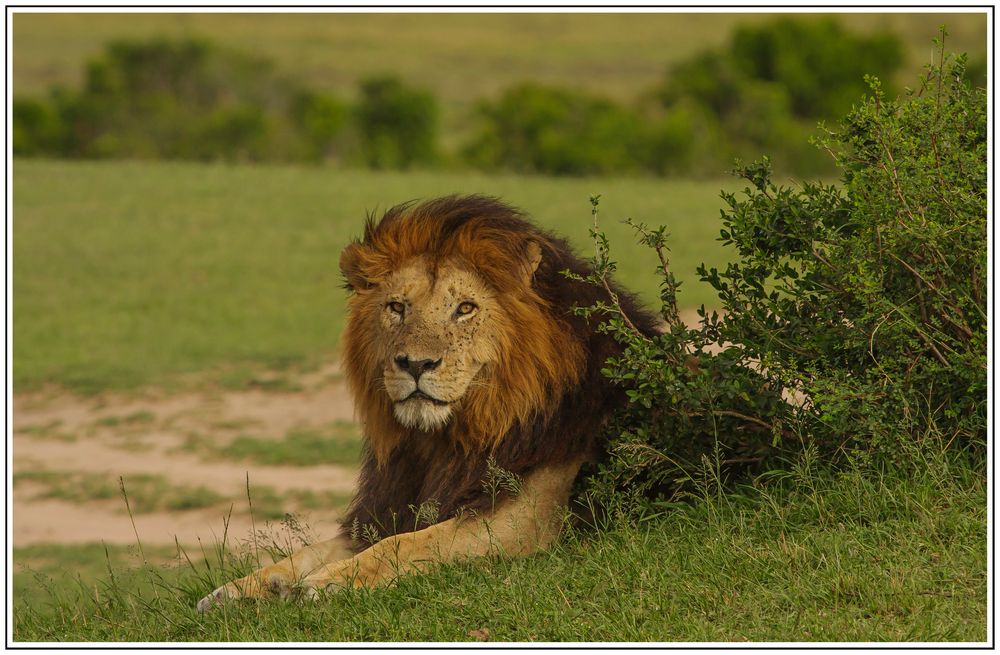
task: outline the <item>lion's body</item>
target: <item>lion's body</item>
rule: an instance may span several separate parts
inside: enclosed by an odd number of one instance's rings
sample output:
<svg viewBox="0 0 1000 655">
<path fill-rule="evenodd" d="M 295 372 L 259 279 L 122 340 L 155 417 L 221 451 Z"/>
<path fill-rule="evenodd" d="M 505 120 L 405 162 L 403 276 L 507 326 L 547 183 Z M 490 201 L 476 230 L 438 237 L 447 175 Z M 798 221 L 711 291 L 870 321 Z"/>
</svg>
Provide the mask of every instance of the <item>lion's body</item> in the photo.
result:
<svg viewBox="0 0 1000 655">
<path fill-rule="evenodd" d="M 612 337 L 596 330 L 597 320 L 576 315 L 571 309 L 608 300 L 605 289 L 566 277 L 565 270 L 586 276 L 589 267 L 574 255 L 566 242 L 530 224 L 517 211 L 493 199 L 473 196 L 448 198 L 390 209 L 377 223 L 369 219 L 363 240 L 351 244 L 341 256 L 341 268 L 352 291 L 344 340 L 345 371 L 353 391 L 367 446 L 357 495 L 344 521 L 344 535 L 215 591 L 208 599 L 263 594 L 269 584 L 277 590 L 289 588 L 288 578 L 304 580 L 308 589 L 349 584 L 374 584 L 423 566 L 422 561 L 482 554 L 496 547 L 510 553 L 525 553 L 548 543 L 556 534 L 572 483 L 582 463 L 599 456 L 601 426 L 624 397 L 599 372 L 608 357 L 620 351 Z M 525 481 L 517 494 L 489 492 L 484 484 L 490 465 Z M 639 309 L 630 295 L 615 288 L 624 311 L 643 332 L 655 333 L 656 319 Z M 393 553 L 394 565 L 383 565 L 387 552 Z"/>
</svg>

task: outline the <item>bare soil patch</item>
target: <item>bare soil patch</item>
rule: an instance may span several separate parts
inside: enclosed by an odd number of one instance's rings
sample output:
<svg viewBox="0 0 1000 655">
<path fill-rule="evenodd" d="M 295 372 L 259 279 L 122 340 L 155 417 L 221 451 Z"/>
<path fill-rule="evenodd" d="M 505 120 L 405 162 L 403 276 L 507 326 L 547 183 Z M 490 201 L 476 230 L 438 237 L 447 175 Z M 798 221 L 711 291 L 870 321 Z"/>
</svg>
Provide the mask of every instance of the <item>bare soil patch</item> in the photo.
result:
<svg viewBox="0 0 1000 655">
<path fill-rule="evenodd" d="M 137 534 L 144 544 L 173 544 L 175 539 L 188 546 L 211 545 L 223 536 L 225 516 L 229 516 L 229 539 L 241 539 L 249 535 L 253 521 L 259 530 L 265 521 L 260 515 L 251 520 L 247 497 L 247 478 L 252 489 L 265 488 L 272 496 L 293 498 L 332 492 L 346 498 L 354 488 L 357 471 L 352 467 L 327 464 L 314 466 L 268 466 L 254 462 L 207 458 L 184 447 L 192 437 L 222 445 L 241 433 L 279 440 L 291 430 L 318 430 L 353 419 L 353 408 L 346 386 L 332 368 L 294 379 L 295 392 L 259 390 L 228 391 L 216 388 L 171 394 L 156 390 L 83 397 L 56 390 L 15 394 L 13 412 L 13 471 L 81 472 L 105 476 L 117 484 L 118 478 L 140 475 L 160 475 L 179 487 L 203 487 L 224 496 L 225 500 L 208 508 L 135 514 L 135 530 L 122 499 L 69 500 L 38 497 L 43 490 L 36 482 L 15 485 L 13 497 L 13 538 L 15 547 L 44 542 L 135 544 Z M 320 537 L 333 534 L 341 507 L 325 506 L 302 509 L 289 500 L 286 510 L 294 512 Z"/>
</svg>

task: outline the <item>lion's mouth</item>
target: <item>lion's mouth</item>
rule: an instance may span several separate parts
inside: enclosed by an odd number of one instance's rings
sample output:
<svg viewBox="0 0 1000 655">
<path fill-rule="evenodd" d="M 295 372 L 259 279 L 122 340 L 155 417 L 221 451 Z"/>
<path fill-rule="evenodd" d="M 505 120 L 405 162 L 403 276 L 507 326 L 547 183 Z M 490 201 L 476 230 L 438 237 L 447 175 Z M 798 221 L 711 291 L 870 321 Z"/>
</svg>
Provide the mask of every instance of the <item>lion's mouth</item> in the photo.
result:
<svg viewBox="0 0 1000 655">
<path fill-rule="evenodd" d="M 437 406 L 447 406 L 449 403 L 445 401 L 435 398 L 418 389 L 414 391 L 400 402 L 406 402 L 412 400 L 425 400 L 430 402 Z"/>
</svg>

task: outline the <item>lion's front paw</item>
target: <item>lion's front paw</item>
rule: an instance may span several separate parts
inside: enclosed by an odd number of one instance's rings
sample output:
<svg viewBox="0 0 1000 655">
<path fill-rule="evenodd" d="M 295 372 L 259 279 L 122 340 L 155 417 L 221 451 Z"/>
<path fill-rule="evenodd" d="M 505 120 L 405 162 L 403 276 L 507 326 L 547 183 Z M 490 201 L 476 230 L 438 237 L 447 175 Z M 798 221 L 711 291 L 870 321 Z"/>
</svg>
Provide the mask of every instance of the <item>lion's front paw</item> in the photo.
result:
<svg viewBox="0 0 1000 655">
<path fill-rule="evenodd" d="M 199 600 L 196 607 L 199 613 L 203 614 L 221 605 L 231 599 L 231 592 L 228 584 L 218 588 L 208 595 Z"/>
<path fill-rule="evenodd" d="M 218 588 L 198 602 L 197 609 L 201 614 L 233 600 L 252 598 L 279 598 L 283 599 L 300 596 L 301 586 L 292 576 L 281 570 L 275 570 L 263 569 L 238 580 L 233 581 Z"/>
</svg>

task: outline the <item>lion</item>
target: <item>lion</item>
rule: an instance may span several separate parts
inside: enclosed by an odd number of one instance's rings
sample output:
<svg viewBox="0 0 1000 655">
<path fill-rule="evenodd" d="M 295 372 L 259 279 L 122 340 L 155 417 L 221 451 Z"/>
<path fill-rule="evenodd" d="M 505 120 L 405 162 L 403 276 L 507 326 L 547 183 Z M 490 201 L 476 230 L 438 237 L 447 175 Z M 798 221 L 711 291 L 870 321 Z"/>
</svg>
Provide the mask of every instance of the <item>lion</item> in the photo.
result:
<svg viewBox="0 0 1000 655">
<path fill-rule="evenodd" d="M 658 319 L 641 308 L 633 296 L 612 283 L 607 289 L 566 275 L 588 276 L 592 268 L 575 255 L 566 241 L 533 225 L 520 210 L 494 198 L 471 194 L 393 206 L 377 221 L 369 215 L 362 238 L 346 246 L 339 263 L 350 294 L 343 344 L 343 366 L 363 431 L 365 445 L 358 491 L 335 538 L 306 547 L 283 560 L 220 587 L 198 603 L 201 611 L 232 598 L 315 596 L 325 590 L 387 584 L 403 574 L 425 571 L 436 563 L 490 554 L 526 555 L 553 543 L 565 521 L 572 486 L 582 467 L 602 454 L 601 426 L 624 401 L 624 390 L 611 384 L 600 372 L 608 357 L 621 352 L 620 344 L 572 308 L 592 305 L 614 292 L 626 317 L 646 335 L 656 334 Z M 506 472 L 508 484 L 483 484 L 496 471 Z"/>
</svg>

